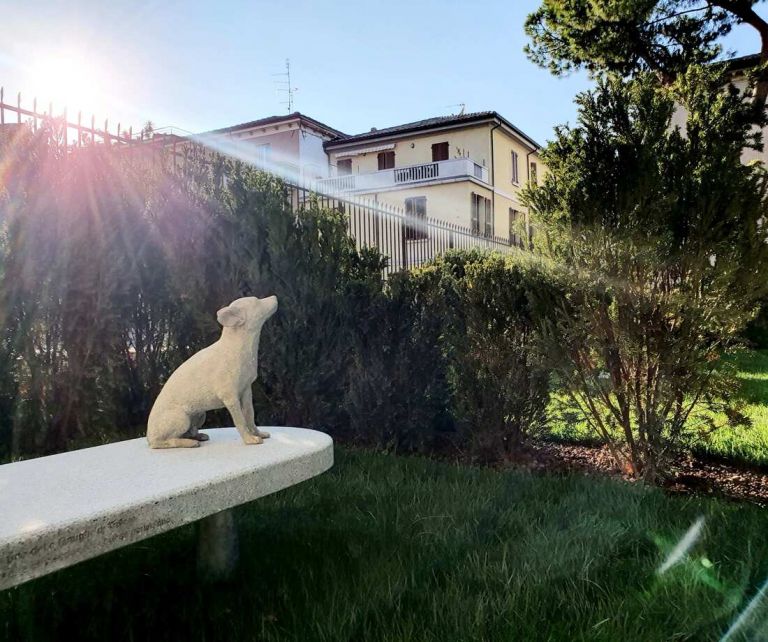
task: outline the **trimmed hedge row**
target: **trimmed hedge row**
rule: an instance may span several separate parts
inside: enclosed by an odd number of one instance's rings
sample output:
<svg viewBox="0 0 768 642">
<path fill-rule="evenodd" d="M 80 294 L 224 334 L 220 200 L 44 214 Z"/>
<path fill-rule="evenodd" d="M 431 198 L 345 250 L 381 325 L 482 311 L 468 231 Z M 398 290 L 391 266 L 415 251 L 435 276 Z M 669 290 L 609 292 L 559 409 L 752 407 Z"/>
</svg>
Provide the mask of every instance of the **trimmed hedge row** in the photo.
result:
<svg viewBox="0 0 768 642">
<path fill-rule="evenodd" d="M 260 377 L 253 391 L 259 422 L 317 427 L 337 437 L 393 450 L 463 452 L 483 461 L 507 455 L 529 433 L 542 425 L 548 394 L 548 375 L 536 353 L 531 291 L 542 277 L 533 268 L 498 257 L 479 253 L 453 253 L 421 269 L 382 280 L 385 258 L 370 249 L 357 250 L 348 236 L 343 216 L 311 204 L 294 213 L 281 182 L 223 158 L 190 163 L 182 175 L 91 148 L 64 160 L 40 137 L 23 150 L 4 150 L 10 169 L 0 201 L 0 456 L 5 458 L 43 454 L 142 434 L 150 406 L 167 376 L 183 360 L 219 335 L 214 311 L 238 296 L 276 294 L 282 304 L 262 337 Z M 210 424 L 229 423 L 226 413 L 211 413 Z"/>
</svg>

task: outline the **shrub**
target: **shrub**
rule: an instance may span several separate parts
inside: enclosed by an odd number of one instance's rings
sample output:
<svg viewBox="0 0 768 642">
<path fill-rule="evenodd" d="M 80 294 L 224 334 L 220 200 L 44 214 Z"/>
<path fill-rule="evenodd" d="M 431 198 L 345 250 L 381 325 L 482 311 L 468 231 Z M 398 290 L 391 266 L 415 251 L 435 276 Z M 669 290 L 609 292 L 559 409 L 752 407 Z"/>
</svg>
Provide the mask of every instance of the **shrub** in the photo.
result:
<svg viewBox="0 0 768 642">
<path fill-rule="evenodd" d="M 354 336 L 354 347 L 345 402 L 353 438 L 392 451 L 407 451 L 427 453 L 443 449 L 453 428 L 447 367 L 442 340 L 444 321 L 439 310 L 433 307 L 432 283 L 405 272 L 392 275 L 385 290 L 367 293 L 367 299 L 360 302 Z"/>
<path fill-rule="evenodd" d="M 91 147 L 64 160 L 56 155 L 54 147 L 33 139 L 40 146 L 20 155 L 0 206 L 3 237 L 0 271 L 0 356 L 0 411 L 0 435 L 8 455 L 44 453 L 142 433 L 150 406 L 165 379 L 180 362 L 219 335 L 214 311 L 239 296 L 277 294 L 282 308 L 263 333 L 261 381 L 257 396 L 261 418 L 337 431 L 347 423 L 342 403 L 352 343 L 350 335 L 356 313 L 346 293 L 355 283 L 368 281 L 380 290 L 382 258 L 373 252 L 358 253 L 347 235 L 343 217 L 312 205 L 294 214 L 282 183 L 261 173 L 219 158 L 189 162 L 181 174 L 167 173 L 160 164 L 132 163 L 128 157 Z M 211 418 L 217 423 L 230 420 L 222 413 Z"/>
<path fill-rule="evenodd" d="M 722 80 L 707 71 L 694 69 L 682 76 L 672 95 L 651 76 L 628 82 L 615 79 L 601 80 L 596 90 L 579 96 L 579 125 L 560 129 L 543 156 L 549 170 L 543 182 L 526 193 L 539 224 L 537 249 L 557 266 L 567 295 L 557 314 L 540 319 L 561 386 L 598 436 L 607 442 L 619 464 L 631 474 L 653 482 L 668 474 L 672 455 L 699 433 L 708 433 L 722 425 L 713 418 L 721 415 L 734 424 L 745 422 L 730 393 L 734 384 L 721 357 L 736 341 L 768 285 L 768 246 L 766 242 L 766 173 L 761 167 L 740 163 L 743 148 L 754 143 L 752 109 L 734 89 L 722 89 Z M 671 125 L 675 97 L 689 109 L 685 133 Z"/>
<path fill-rule="evenodd" d="M 389 449 L 428 453 L 452 447 L 486 461 L 508 454 L 543 417 L 547 377 L 534 353 L 535 333 L 530 320 L 530 270 L 481 253 L 455 253 L 422 270 L 382 277 L 386 261 L 374 248 L 356 249 L 343 214 L 321 208 L 313 200 L 295 212 L 282 181 L 221 157 L 199 155 L 188 160 L 180 172 L 97 147 L 80 150 L 64 160 L 44 139 L 32 136 L 10 166 L 12 177 L 0 202 L 0 456 L 23 456 L 141 435 L 153 400 L 174 367 L 220 334 L 213 312 L 239 296 L 276 294 L 281 307 L 263 331 L 254 397 L 259 422 L 315 427 L 334 435 Z M 230 422 L 225 412 L 211 413 L 210 424 Z"/>
<path fill-rule="evenodd" d="M 758 313 L 746 327 L 743 332 L 744 339 L 752 346 L 759 349 L 768 349 L 768 301 L 764 299 L 761 303 Z"/>
<path fill-rule="evenodd" d="M 479 260 L 470 260 L 463 266 L 464 278 L 457 280 L 459 301 L 452 339 L 457 412 L 463 433 L 472 445 L 471 451 L 486 459 L 495 457 L 499 453 L 512 454 L 530 434 L 542 428 L 549 395 L 549 372 L 542 364 L 537 348 L 537 334 L 532 307 L 534 299 L 530 289 L 540 289 L 539 273 L 521 262 L 514 263 L 491 254 Z M 448 258 L 455 265 L 455 257 Z"/>
<path fill-rule="evenodd" d="M 544 283 L 539 272 L 526 263 L 474 250 L 467 252 L 451 252 L 416 273 L 414 278 L 427 285 L 429 308 L 442 317 L 441 343 L 448 370 L 452 396 L 451 403 L 456 425 L 456 445 L 477 460 L 492 461 L 511 455 L 530 433 L 543 426 L 549 393 L 549 374 L 537 354 L 537 334 L 532 307 L 539 298 Z"/>
<path fill-rule="evenodd" d="M 478 461 L 496 461 L 512 454 L 531 433 L 543 425 L 549 394 L 549 374 L 537 353 L 537 335 L 533 305 L 550 297 L 542 293 L 549 285 L 540 272 L 525 264 L 479 251 L 463 252 L 455 251 L 416 271 L 394 275 L 385 291 L 371 299 L 369 313 L 362 318 L 346 401 L 355 436 L 391 450 L 434 451 L 465 454 Z"/>
</svg>

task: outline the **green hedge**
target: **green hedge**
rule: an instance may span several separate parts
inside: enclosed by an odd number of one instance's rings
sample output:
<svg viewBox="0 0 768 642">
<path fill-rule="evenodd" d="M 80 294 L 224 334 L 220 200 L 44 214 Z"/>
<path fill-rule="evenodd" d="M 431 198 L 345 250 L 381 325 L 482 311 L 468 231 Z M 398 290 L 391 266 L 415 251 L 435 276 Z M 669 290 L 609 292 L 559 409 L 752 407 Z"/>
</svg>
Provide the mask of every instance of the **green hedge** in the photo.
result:
<svg viewBox="0 0 768 642">
<path fill-rule="evenodd" d="M 532 270 L 494 255 L 455 252 L 418 271 L 381 278 L 386 259 L 371 249 L 355 249 L 342 214 L 308 203 L 299 213 L 292 210 L 284 185 L 269 176 L 224 159 L 208 158 L 188 163 L 182 175 L 165 172 L 160 165 L 90 148 L 63 160 L 39 137 L 20 153 L 4 152 L 10 169 L 0 201 L 0 455 L 4 458 L 44 454 L 143 434 L 150 405 L 167 377 L 184 359 L 219 335 L 214 312 L 238 296 L 277 294 L 281 307 L 262 335 L 259 378 L 253 391 L 259 422 L 304 426 L 328 431 L 335 437 L 405 451 L 469 452 L 476 458 L 493 459 L 508 453 L 543 421 L 548 377 L 534 351 L 535 332 L 530 315 L 530 291 L 537 281 Z M 229 423 L 225 412 L 210 415 L 210 424 Z"/>
</svg>

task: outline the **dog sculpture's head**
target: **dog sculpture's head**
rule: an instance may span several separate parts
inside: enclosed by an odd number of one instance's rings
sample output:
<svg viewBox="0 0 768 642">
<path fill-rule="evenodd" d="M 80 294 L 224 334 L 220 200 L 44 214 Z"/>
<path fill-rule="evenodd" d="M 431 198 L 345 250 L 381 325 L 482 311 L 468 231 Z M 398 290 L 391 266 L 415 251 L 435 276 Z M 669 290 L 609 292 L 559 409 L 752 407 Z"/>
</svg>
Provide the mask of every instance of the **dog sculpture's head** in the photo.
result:
<svg viewBox="0 0 768 642">
<path fill-rule="evenodd" d="M 242 328 L 246 330 L 257 330 L 276 311 L 278 304 L 276 296 L 271 296 L 261 299 L 254 297 L 244 297 L 236 300 L 217 312 L 217 320 L 224 328 Z"/>
</svg>

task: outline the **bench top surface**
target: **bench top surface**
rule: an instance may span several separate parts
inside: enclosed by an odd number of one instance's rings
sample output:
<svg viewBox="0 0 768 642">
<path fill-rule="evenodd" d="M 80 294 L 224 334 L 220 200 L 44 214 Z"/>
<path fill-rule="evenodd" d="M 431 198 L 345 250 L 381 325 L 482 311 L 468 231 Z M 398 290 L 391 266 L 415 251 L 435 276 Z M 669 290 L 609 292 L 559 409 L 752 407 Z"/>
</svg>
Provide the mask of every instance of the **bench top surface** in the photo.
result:
<svg viewBox="0 0 768 642">
<path fill-rule="evenodd" d="M 324 450 L 330 443 L 330 438 L 323 433 L 299 428 L 262 428 L 273 435 L 261 445 L 244 445 L 234 428 L 205 430 L 211 439 L 198 448 L 151 450 L 144 438 L 136 439 L 8 464 L 0 466 L 0 542 L 6 538 L 105 512 L 155 501 L 162 501 L 221 480 L 268 468 L 276 464 L 288 464 L 302 456 Z"/>
<path fill-rule="evenodd" d="M 9 585 L 9 578 L 3 579 L 4 563 L 28 579 L 44 572 L 24 572 L 22 567 L 33 564 L 33 558 L 50 556 L 53 560 L 45 572 L 69 565 L 66 559 L 68 546 L 71 550 L 71 563 L 113 549 L 268 494 L 312 477 L 331 467 L 333 460 L 332 439 L 324 433 L 300 428 L 262 427 L 273 435 L 261 445 L 244 445 L 234 427 L 204 430 L 211 437 L 198 448 L 151 450 L 144 437 L 0 466 L 0 588 Z"/>
</svg>

